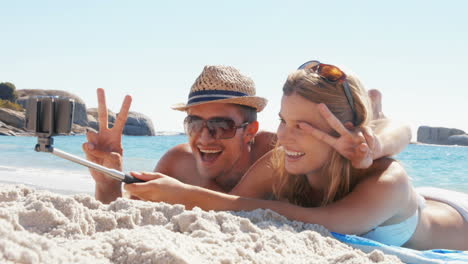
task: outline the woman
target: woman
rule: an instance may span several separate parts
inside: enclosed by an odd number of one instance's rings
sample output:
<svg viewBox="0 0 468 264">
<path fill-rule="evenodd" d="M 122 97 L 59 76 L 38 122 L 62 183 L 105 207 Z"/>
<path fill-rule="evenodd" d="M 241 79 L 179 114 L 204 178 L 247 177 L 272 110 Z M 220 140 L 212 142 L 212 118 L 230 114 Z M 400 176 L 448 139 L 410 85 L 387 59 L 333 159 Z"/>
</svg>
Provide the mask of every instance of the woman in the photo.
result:
<svg viewBox="0 0 468 264">
<path fill-rule="evenodd" d="M 278 145 L 273 152 L 259 160 L 249 171 L 229 195 L 181 183 L 167 176 L 153 173 L 132 173 L 136 177 L 150 181 L 146 183 L 126 185 L 125 189 L 133 195 L 145 200 L 184 204 L 189 208 L 196 206 L 206 210 L 251 210 L 259 208 L 269 208 L 293 220 L 320 224 L 334 232 L 356 234 L 388 244 L 420 249 L 446 248 L 468 250 L 468 195 L 451 192 L 447 194 L 462 203 L 449 205 L 452 201 L 439 201 L 437 196 L 425 199 L 412 186 L 409 178 L 402 166 L 393 159 L 385 158 L 377 160 L 367 169 L 355 169 L 345 157 L 346 150 L 336 151 L 338 139 L 353 129 L 366 127 L 371 117 L 371 110 L 368 104 L 366 93 L 358 79 L 347 75 L 336 66 L 311 61 L 302 65 L 299 70 L 289 76 L 284 86 L 280 114 L 281 123 L 278 128 Z M 265 200 L 270 194 L 274 194 L 275 200 Z"/>
</svg>

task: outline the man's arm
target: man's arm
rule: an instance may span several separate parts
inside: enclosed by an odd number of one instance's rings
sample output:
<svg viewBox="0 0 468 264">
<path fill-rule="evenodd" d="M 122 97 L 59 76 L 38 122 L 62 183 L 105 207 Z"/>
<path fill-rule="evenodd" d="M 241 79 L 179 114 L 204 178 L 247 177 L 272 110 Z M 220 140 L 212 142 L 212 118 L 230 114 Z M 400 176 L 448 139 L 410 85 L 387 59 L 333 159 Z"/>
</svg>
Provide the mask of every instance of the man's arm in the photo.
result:
<svg viewBox="0 0 468 264">
<path fill-rule="evenodd" d="M 384 118 L 386 119 L 373 120 L 370 125 L 375 135 L 378 147 L 374 149 L 373 154 L 373 158 L 374 160 L 379 158 L 396 155 L 402 151 L 410 142 L 412 135 L 410 126 L 390 119 Z"/>
<path fill-rule="evenodd" d="M 95 198 L 103 203 L 107 204 L 113 201 L 122 196 L 122 189 L 121 187 L 122 183 L 118 180 L 109 177 L 100 172 L 90 169 L 91 174 L 95 181 Z M 87 159 L 92 162 L 102 165 L 102 166 L 120 171 L 122 171 L 122 166 L 123 162 L 121 153 L 104 151 L 97 149 L 93 143 L 87 142 L 83 144 L 83 149 L 86 154 Z"/>
<path fill-rule="evenodd" d="M 88 142 L 83 143 L 83 149 L 88 160 L 106 167 L 122 171 L 122 157 L 123 153 L 122 140 L 122 133 L 125 125 L 132 100 L 130 96 L 126 96 L 124 100 L 121 108 L 113 127 L 109 129 L 108 122 L 108 112 L 106 102 L 104 88 L 97 89 L 98 107 L 99 132 L 87 132 L 87 138 Z M 90 172 L 96 184 L 95 189 L 95 195 L 96 199 L 104 203 L 109 203 L 122 195 L 121 190 L 121 182 L 111 178 L 91 168 Z"/>
</svg>

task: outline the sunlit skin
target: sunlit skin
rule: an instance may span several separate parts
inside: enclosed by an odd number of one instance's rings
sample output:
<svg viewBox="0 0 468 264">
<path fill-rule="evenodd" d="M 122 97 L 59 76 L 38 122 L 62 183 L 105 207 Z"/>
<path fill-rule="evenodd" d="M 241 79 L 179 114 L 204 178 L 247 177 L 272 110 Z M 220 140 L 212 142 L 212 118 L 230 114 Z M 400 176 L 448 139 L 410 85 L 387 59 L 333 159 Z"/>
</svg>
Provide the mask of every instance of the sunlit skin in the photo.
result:
<svg viewBox="0 0 468 264">
<path fill-rule="evenodd" d="M 189 138 L 191 143 L 180 144 L 168 150 L 159 160 L 154 171 L 169 175 L 185 183 L 223 192 L 230 192 L 250 167 L 266 153 L 272 149 L 276 140 L 276 134 L 264 131 L 258 132 L 259 122 L 252 122 L 245 128 L 236 130 L 236 136 L 230 139 L 212 140 L 206 130 Z M 337 145 L 334 138 L 328 138 L 326 134 L 310 126 L 305 126 L 304 130 L 329 144 L 335 144 L 342 155 L 350 160 L 354 167 L 368 167 L 375 158 L 393 153 L 397 153 L 406 145 L 409 140 L 406 135 L 411 133 L 400 126 L 394 127 L 384 119 L 380 128 L 387 139 L 383 142 L 392 142 L 382 146 L 381 141 L 373 135 L 372 131 L 363 133 L 343 133 Z M 100 129 L 98 133 L 88 132 L 88 141 L 82 145 L 88 159 L 107 167 L 122 170 L 122 147 L 121 138 L 122 132 L 130 106 L 131 96 L 126 96 L 118 117 L 118 121 L 111 130 L 107 126 L 107 110 L 104 89 L 97 89 Z M 237 122 L 243 123 L 238 107 L 230 104 L 214 103 L 207 103 L 188 108 L 188 114 L 200 115 L 200 118 L 207 119 L 215 116 L 230 117 Z M 91 169 L 92 176 L 96 182 L 96 198 L 102 202 L 109 203 L 122 195 L 119 182 Z M 320 112 L 328 120 L 333 120 L 332 114 L 325 111 Z M 210 159 L 203 159 L 202 151 L 207 152 L 219 152 L 218 158 L 216 154 L 204 155 Z M 236 194 L 244 194 L 252 192 L 236 188 Z M 250 140 L 254 143 L 247 145 Z"/>
<path fill-rule="evenodd" d="M 233 191 L 236 196 L 214 191 L 213 185 L 230 188 L 240 179 L 217 177 L 222 171 L 218 162 L 222 163 L 230 161 L 237 165 L 228 167 L 227 174 L 236 177 L 238 172 L 241 177 L 243 172 L 237 167 L 244 166 L 244 170 L 250 166 L 237 152 L 249 149 L 231 147 L 230 143 L 221 143 L 208 137 L 205 130 L 191 138 L 191 143 L 200 153 L 195 155 L 190 151 L 183 151 L 173 157 L 174 166 L 180 172 L 178 180 L 159 173 L 133 173 L 134 176 L 148 182 L 125 185 L 125 189 L 140 199 L 173 203 L 183 203 L 189 208 L 197 206 L 207 210 L 252 210 L 258 208 L 268 208 L 295 220 L 320 224 L 336 232 L 355 234 L 365 233 L 375 226 L 399 223 L 412 215 L 417 207 L 417 201 L 409 179 L 401 165 L 389 159 L 376 160 L 369 169 L 360 171 L 359 183 L 346 197 L 325 207 L 307 208 L 283 202 L 259 199 L 271 191 L 274 172 L 270 166 L 268 154 L 261 159 L 257 156 L 252 159 L 258 160 L 248 171 Z M 375 142 L 359 132 L 349 130 L 322 104 L 313 104 L 294 94 L 283 97 L 280 115 L 283 120 L 278 130 L 280 144 L 284 146 L 288 154 L 285 163 L 288 171 L 307 175 L 314 192 L 323 191 L 324 181 L 317 172 L 324 164 L 332 148 L 358 166 L 366 167 L 368 155 L 373 153 L 377 158 L 387 152 L 388 146 L 377 137 Z M 467 249 L 468 225 L 454 208 L 444 203 L 428 200 L 421 212 L 419 224 L 413 236 L 404 246 L 421 249 L 438 248 Z M 124 101 L 119 118 L 112 129 L 107 128 L 107 114 L 105 103 L 104 90 L 98 90 L 100 133 L 88 133 L 89 142 L 82 145 L 88 158 L 112 168 L 121 169 L 122 161 L 121 134 L 131 100 L 128 96 Z M 104 202 L 110 202 L 120 196 L 120 183 L 109 180 L 104 176 L 92 171 L 93 176 L 96 181 L 96 198 Z M 234 137 L 232 143 L 246 143 L 258 129 L 256 124 L 246 128 L 243 135 L 239 134 Z M 220 151 L 217 157 L 204 160 L 200 150 L 211 152 Z M 196 114 L 205 119 L 214 117 L 197 108 L 192 114 Z M 214 109 L 210 109 L 218 114 L 233 114 L 232 118 L 242 123 L 234 113 L 227 113 Z M 359 151 L 363 147 L 367 147 L 365 140 L 374 151 Z M 198 175 L 199 169 L 205 172 L 209 177 Z M 180 148 L 184 149 L 189 148 L 188 144 L 182 144 Z M 339 136 L 331 136 L 332 128 Z M 183 179 L 180 175 L 193 175 Z M 303 147 L 310 144 L 315 147 Z M 207 184 L 199 182 L 207 180 Z"/>
<path fill-rule="evenodd" d="M 248 128 L 238 128 L 234 137 L 229 139 L 216 139 L 210 135 L 209 130 L 205 127 L 200 133 L 189 136 L 189 144 L 196 161 L 196 166 L 199 173 L 205 181 L 212 181 L 221 178 L 226 175 L 240 174 L 240 177 L 245 171 L 244 167 L 251 165 L 251 156 L 247 142 L 251 140 L 255 133 L 249 132 Z M 188 109 L 187 114 L 199 117 L 205 120 L 217 117 L 230 118 L 238 125 L 245 122 L 238 108 L 233 105 L 216 103 L 211 103 L 194 106 Z"/>
<path fill-rule="evenodd" d="M 258 132 L 258 122 L 254 121 L 241 128 L 237 129 L 235 134 L 232 138 L 224 139 L 217 139 L 212 137 L 206 128 L 189 136 L 189 142 L 177 145 L 167 151 L 156 164 L 155 171 L 169 175 L 185 183 L 223 192 L 229 192 L 236 184 L 253 163 L 273 148 L 276 135 L 270 132 L 262 131 Z M 83 144 L 83 149 L 86 154 L 87 159 L 110 168 L 122 170 L 122 135 L 131 102 L 131 96 L 126 96 L 119 114 L 113 128 L 108 128 L 107 110 L 104 89 L 97 89 L 98 105 L 99 132 L 87 132 L 88 142 Z M 194 115 L 206 120 L 215 117 L 231 118 L 238 126 L 245 121 L 240 109 L 237 105 L 222 103 L 207 103 L 190 107 L 187 111 L 187 115 Z M 96 171 L 90 170 L 96 184 L 95 198 L 107 204 L 122 196 L 121 183 Z"/>
<path fill-rule="evenodd" d="M 229 195 L 181 183 L 162 174 L 140 173 L 133 173 L 134 176 L 149 182 L 125 185 L 126 190 L 141 198 L 153 201 L 164 201 L 170 203 L 183 203 L 189 208 L 197 206 L 207 210 L 252 210 L 258 208 L 268 208 L 295 220 L 320 224 L 332 231 L 350 234 L 363 234 L 375 227 L 400 223 L 412 215 L 418 207 L 417 199 L 408 176 L 400 164 L 390 159 L 376 160 L 369 168 L 353 172 L 358 179 L 358 183 L 347 196 L 324 207 L 302 207 L 285 202 L 261 199 L 266 192 L 271 192 L 275 174 L 270 165 L 270 158 L 267 154 L 249 170 L 235 189 L 236 195 Z M 328 159 L 333 148 L 343 155 L 349 155 L 352 151 L 360 148 L 363 144 L 349 144 L 355 140 L 364 140 L 346 129 L 344 124 L 331 115 L 323 104 L 315 104 L 295 94 L 283 96 L 280 114 L 281 123 L 278 129 L 278 142 L 286 151 L 285 165 L 288 172 L 296 174 L 306 174 L 314 193 L 324 191 L 325 181 L 318 171 Z M 466 236 L 468 225 L 457 211 L 444 203 L 427 200 L 425 207 L 421 210 L 419 224 L 413 236 L 404 246 L 419 249 L 441 248 L 466 249 Z M 335 138 L 332 134 L 339 135 Z"/>
<path fill-rule="evenodd" d="M 99 134 L 91 131 L 87 133 L 87 142 L 82 146 L 88 160 L 107 167 L 122 170 L 122 156 L 123 152 L 121 136 L 127 119 L 132 100 L 131 96 L 127 95 L 123 102 L 118 116 L 112 128 L 108 127 L 108 113 L 104 89 L 97 88 L 98 108 Z M 121 196 L 121 183 L 118 181 L 94 170 L 90 170 L 91 174 L 96 182 L 95 189 L 95 195 L 98 200 L 107 203 L 113 200 L 117 197 Z"/>
<path fill-rule="evenodd" d="M 305 123 L 312 127 L 320 129 L 322 131 L 330 133 L 333 130 L 319 112 L 319 105 L 305 99 L 301 96 L 294 94 L 288 96 L 283 96 L 281 103 L 281 110 L 279 114 L 281 122 L 277 130 L 278 141 L 285 151 L 285 167 L 288 172 L 292 174 L 307 174 L 310 183 L 315 189 L 322 187 L 323 181 L 317 173 L 323 165 L 330 157 L 330 153 L 332 149 L 329 145 L 304 130 L 300 125 Z"/>
<path fill-rule="evenodd" d="M 394 213 L 400 201 L 383 206 L 383 202 L 377 198 L 370 203 L 363 203 L 362 199 L 368 200 L 369 195 L 374 196 L 376 192 L 399 196 L 406 191 L 408 182 L 405 174 L 398 168 L 392 165 L 391 161 L 382 161 L 373 165 L 368 173 L 362 173 L 362 183 L 357 192 L 349 195 L 350 198 L 345 199 L 332 206 L 320 208 L 305 208 L 286 203 L 263 200 L 253 200 L 235 196 L 227 196 L 203 190 L 185 184 L 181 184 L 163 175 L 132 174 L 136 177 L 146 180 L 155 177 L 159 179 L 143 184 L 126 185 L 125 189 L 139 197 L 155 201 L 161 200 L 171 203 L 183 203 L 190 207 L 195 205 L 210 210 L 251 210 L 257 208 L 269 208 L 296 220 L 322 224 L 336 232 L 360 234 L 366 232 L 372 227 L 382 223 L 389 224 L 400 222 L 412 214 L 416 205 L 412 199 L 406 208 L 398 213 Z M 348 148 L 357 149 L 362 144 L 364 138 L 349 131 L 329 112 L 323 104 L 315 104 L 295 94 L 288 96 L 283 96 L 280 115 L 283 120 L 278 130 L 279 142 L 285 149 L 288 155 L 285 162 L 289 172 L 307 175 L 314 192 L 323 192 L 325 179 L 317 173 L 327 160 L 333 147 L 341 153 L 348 153 Z M 268 157 L 257 162 L 245 176 L 239 184 L 241 190 L 236 193 L 240 194 L 245 190 L 251 190 L 249 196 L 253 198 L 261 198 L 265 192 L 271 192 L 274 174 Z M 343 225 L 341 219 L 350 218 L 355 225 Z M 391 166 L 395 167 L 382 177 L 382 172 Z M 340 136 L 335 138 L 330 135 L 333 130 L 337 131 Z M 367 216 L 363 211 L 371 211 L 372 215 Z M 357 139 L 361 144 L 349 144 Z M 374 186 L 376 180 L 381 182 L 378 187 Z M 387 189 L 387 184 L 392 184 L 393 188 Z M 332 218 L 328 218 L 331 214 L 336 215 Z M 402 195 L 402 201 L 406 198 Z"/>
</svg>

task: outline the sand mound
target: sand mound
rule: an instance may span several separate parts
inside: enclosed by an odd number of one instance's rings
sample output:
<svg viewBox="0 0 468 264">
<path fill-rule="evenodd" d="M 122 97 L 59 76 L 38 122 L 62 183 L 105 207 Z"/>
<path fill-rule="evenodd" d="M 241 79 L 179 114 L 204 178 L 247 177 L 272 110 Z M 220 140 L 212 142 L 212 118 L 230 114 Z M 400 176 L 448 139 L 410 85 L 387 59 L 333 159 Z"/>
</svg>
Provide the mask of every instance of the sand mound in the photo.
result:
<svg viewBox="0 0 468 264">
<path fill-rule="evenodd" d="M 108 205 L 104 205 L 88 195 L 76 195 L 70 196 L 37 190 L 21 185 L 0 185 L 0 263 L 205 263 L 402 263 L 394 257 L 385 255 L 378 251 L 367 254 L 349 247 L 330 237 L 328 231 L 320 226 L 289 221 L 284 217 L 269 210 L 257 210 L 249 212 L 206 212 L 199 209 L 188 211 L 182 206 L 120 199 Z"/>
</svg>

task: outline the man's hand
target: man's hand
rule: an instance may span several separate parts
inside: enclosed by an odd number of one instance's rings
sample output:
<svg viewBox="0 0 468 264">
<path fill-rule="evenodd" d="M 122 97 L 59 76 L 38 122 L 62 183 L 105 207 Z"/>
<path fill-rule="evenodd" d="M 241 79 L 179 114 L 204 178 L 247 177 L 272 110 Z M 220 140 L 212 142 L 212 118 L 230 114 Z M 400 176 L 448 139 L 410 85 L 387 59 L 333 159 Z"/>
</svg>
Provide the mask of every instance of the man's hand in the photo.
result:
<svg viewBox="0 0 468 264">
<path fill-rule="evenodd" d="M 111 128 L 108 127 L 108 114 L 104 90 L 103 88 L 97 89 L 98 105 L 98 110 L 99 132 L 88 132 L 87 135 L 88 142 L 83 144 L 83 149 L 86 154 L 87 159 L 91 161 L 109 168 L 110 168 L 122 171 L 122 156 L 123 152 L 122 143 L 122 134 L 127 118 L 132 99 L 127 95 L 124 100 L 114 126 Z M 120 182 L 105 175 L 97 171 L 90 169 L 91 174 L 96 182 L 96 198 L 102 197 L 100 193 L 113 192 L 118 192 L 113 195 L 120 195 Z"/>
<path fill-rule="evenodd" d="M 356 128 L 350 123 L 342 124 L 330 111 L 324 104 L 319 104 L 319 112 L 327 122 L 340 136 L 336 138 L 314 127 L 307 123 L 303 122 L 299 125 L 300 128 L 309 133 L 318 139 L 326 143 L 332 147 L 344 157 L 351 161 L 353 167 L 358 168 L 367 168 L 371 166 L 375 157 L 374 153 L 380 153 L 380 142 L 370 128 L 366 127 Z"/>
<path fill-rule="evenodd" d="M 173 178 L 161 173 L 141 172 L 142 173 L 132 172 L 131 175 L 147 182 L 142 183 L 125 184 L 124 189 L 132 195 L 142 200 L 149 201 L 158 202 L 162 201 L 167 203 L 174 204 L 180 203 L 185 205 L 186 197 L 190 191 L 189 185 L 183 183 Z"/>
</svg>

